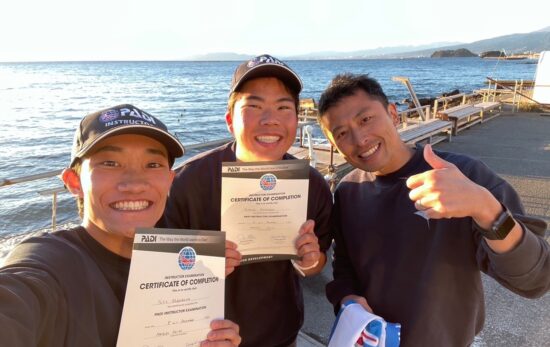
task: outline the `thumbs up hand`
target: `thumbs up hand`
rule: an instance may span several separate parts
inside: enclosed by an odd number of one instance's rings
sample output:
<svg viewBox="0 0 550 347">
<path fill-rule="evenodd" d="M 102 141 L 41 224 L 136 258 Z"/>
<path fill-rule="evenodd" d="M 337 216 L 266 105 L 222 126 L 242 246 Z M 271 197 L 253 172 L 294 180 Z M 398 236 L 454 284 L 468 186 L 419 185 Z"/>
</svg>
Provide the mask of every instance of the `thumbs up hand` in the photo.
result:
<svg viewBox="0 0 550 347">
<path fill-rule="evenodd" d="M 435 169 L 456 168 L 456 166 L 455 165 L 451 163 L 446 161 L 435 154 L 430 144 L 427 144 L 424 148 L 423 154 L 426 161 L 433 169 Z"/>
<path fill-rule="evenodd" d="M 416 209 L 424 211 L 427 217 L 434 219 L 471 216 L 475 218 L 479 211 L 483 209 L 483 204 L 486 199 L 488 194 L 492 196 L 490 192 L 483 187 L 476 184 L 468 178 L 452 163 L 446 161 L 435 154 L 430 145 L 426 145 L 423 152 L 425 161 L 433 168 L 431 170 L 409 177 L 406 182 L 407 187 L 411 189 L 408 197 L 415 202 Z"/>
</svg>

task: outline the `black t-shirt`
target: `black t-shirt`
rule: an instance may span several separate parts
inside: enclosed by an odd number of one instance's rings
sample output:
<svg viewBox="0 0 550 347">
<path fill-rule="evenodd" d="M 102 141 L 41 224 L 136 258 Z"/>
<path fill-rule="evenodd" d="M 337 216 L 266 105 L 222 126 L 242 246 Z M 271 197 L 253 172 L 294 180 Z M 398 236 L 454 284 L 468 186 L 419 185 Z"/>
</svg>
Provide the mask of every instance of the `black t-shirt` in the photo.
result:
<svg viewBox="0 0 550 347">
<path fill-rule="evenodd" d="M 17 246 L 10 254 L 0 272 L 0 341 L 3 346 L 115 346 L 117 338 L 129 270 L 130 260 L 119 256 L 106 249 L 88 234 L 82 226 L 74 229 L 64 230 L 27 239 Z"/>
<path fill-rule="evenodd" d="M 226 280 L 225 317 L 239 324 L 243 347 L 270 346 L 286 346 L 294 340 L 303 322 L 303 301 L 301 288 L 297 274 L 289 261 L 273 261 L 239 266 Z M 235 152 L 235 143 L 230 143 L 199 155 L 191 159 L 180 167 L 171 189 L 164 216 L 159 223 L 161 227 L 221 230 L 221 163 L 236 161 Z M 314 168 L 310 169 L 307 218 L 315 220 L 315 231 L 322 251 L 327 250 L 332 241 L 328 225 L 332 204 L 332 195 L 324 179 Z M 287 154 L 284 158 L 290 160 L 295 158 Z"/>
</svg>

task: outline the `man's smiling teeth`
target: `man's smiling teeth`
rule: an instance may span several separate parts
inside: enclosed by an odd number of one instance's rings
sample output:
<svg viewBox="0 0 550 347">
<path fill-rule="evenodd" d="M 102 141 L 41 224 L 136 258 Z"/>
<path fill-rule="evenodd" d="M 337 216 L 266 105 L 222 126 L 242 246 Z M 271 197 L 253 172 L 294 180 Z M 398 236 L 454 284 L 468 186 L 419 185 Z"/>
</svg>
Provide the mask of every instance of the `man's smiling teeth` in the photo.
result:
<svg viewBox="0 0 550 347">
<path fill-rule="evenodd" d="M 378 149 L 380 144 L 377 144 L 377 145 L 373 147 L 367 151 L 359 155 L 359 157 L 363 158 L 363 159 L 368 157 L 374 153 Z"/>
<path fill-rule="evenodd" d="M 112 207 L 115 209 L 125 211 L 137 211 L 145 209 L 150 206 L 150 202 L 145 200 L 141 200 L 139 201 L 119 201 L 112 204 Z"/>
<path fill-rule="evenodd" d="M 274 143 L 278 141 L 282 137 L 278 136 L 269 136 L 265 135 L 267 136 L 258 136 L 256 137 L 259 142 L 268 143 Z"/>
</svg>

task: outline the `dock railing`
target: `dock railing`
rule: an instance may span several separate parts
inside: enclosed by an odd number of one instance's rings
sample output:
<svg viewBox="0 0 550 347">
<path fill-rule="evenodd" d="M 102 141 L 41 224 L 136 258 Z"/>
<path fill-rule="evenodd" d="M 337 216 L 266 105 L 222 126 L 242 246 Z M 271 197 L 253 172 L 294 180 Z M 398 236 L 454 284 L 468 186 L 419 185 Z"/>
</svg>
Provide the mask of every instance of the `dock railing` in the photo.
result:
<svg viewBox="0 0 550 347">
<path fill-rule="evenodd" d="M 37 174 L 30 175 L 12 179 L 4 178 L 0 180 L 0 188 L 17 184 L 30 182 L 38 180 L 46 179 L 58 176 L 62 173 L 63 169 L 55 170 Z M 63 185 L 49 189 L 36 191 L 40 196 L 52 196 L 52 230 L 56 230 L 57 198 L 58 194 L 66 191 L 66 189 Z"/>
<path fill-rule="evenodd" d="M 63 169 L 54 170 L 15 178 L 0 178 L 0 188 L 20 184 L 47 179 L 61 175 Z M 53 186 L 52 188 L 41 190 L 36 190 L 35 192 L 42 196 L 51 196 L 52 208 L 52 214 L 51 218 L 52 224 L 52 231 L 56 231 L 57 223 L 56 219 L 58 202 L 58 195 L 68 191 L 61 183 L 57 186 Z M 185 145 L 186 151 L 198 151 L 219 146 L 234 140 L 232 137 L 218 139 Z M 304 122 L 300 122 L 298 126 L 299 145 L 304 146 L 304 140 L 305 136 L 304 127 L 310 126 L 317 122 L 311 121 Z M 308 138 L 307 145 L 313 148 L 313 141 L 311 137 L 311 130 Z M 315 155 L 311 155 L 310 161 L 315 161 Z M 331 161 L 330 165 L 332 165 L 332 152 L 331 155 Z M 331 147 L 331 153 L 333 150 Z"/>
<path fill-rule="evenodd" d="M 0 178 L 0 188 L 47 179 L 61 175 L 63 169 L 54 170 L 15 178 Z M 52 208 L 52 215 L 51 219 L 52 223 L 52 231 L 55 231 L 57 226 L 56 218 L 57 212 L 57 200 L 60 193 L 68 192 L 66 188 L 61 184 L 43 190 L 37 190 L 34 192 L 42 196 L 51 196 Z M 222 139 L 187 145 L 185 147 L 186 151 L 193 150 L 199 150 L 207 148 L 215 147 L 228 142 L 232 140 L 232 138 L 224 138 Z"/>
<path fill-rule="evenodd" d="M 517 80 L 497 80 L 490 77 L 486 77 L 488 86 L 487 88 L 476 90 L 475 92 L 480 93 L 484 97 L 483 101 L 498 101 L 511 104 L 513 107 L 514 111 L 518 111 L 523 103 L 528 103 L 535 104 L 541 106 L 541 104 L 532 98 L 533 89 L 534 85 L 534 81 L 521 79 Z"/>
<path fill-rule="evenodd" d="M 419 101 L 410 81 L 409 78 L 402 76 L 395 76 L 391 79 L 396 82 L 402 83 L 408 90 L 414 105 L 419 115 L 422 120 L 427 120 L 429 115 L 425 115 L 423 111 L 422 106 Z"/>
<path fill-rule="evenodd" d="M 400 123 L 403 129 L 407 128 L 412 124 L 418 124 L 423 122 L 428 121 L 434 118 L 431 112 L 431 107 L 428 105 L 424 105 L 426 106 L 417 107 L 400 111 L 398 112 L 400 120 Z M 417 118 L 412 118 L 410 114 L 416 113 L 420 116 Z M 420 114 L 425 114 L 425 120 L 421 118 Z"/>
</svg>

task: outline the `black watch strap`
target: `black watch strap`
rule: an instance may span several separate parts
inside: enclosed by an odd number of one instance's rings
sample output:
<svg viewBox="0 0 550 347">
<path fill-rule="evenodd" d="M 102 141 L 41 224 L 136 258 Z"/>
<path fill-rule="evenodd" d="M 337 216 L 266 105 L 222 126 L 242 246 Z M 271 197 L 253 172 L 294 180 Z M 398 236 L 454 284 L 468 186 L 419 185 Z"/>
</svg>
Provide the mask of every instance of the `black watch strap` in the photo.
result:
<svg viewBox="0 0 550 347">
<path fill-rule="evenodd" d="M 503 211 L 500 213 L 492 224 L 491 228 L 488 230 L 481 227 L 474 221 L 473 222 L 475 229 L 479 231 L 482 236 L 490 240 L 502 240 L 506 238 L 509 233 L 515 225 L 515 221 L 512 216 L 508 209 L 502 204 Z"/>
</svg>

